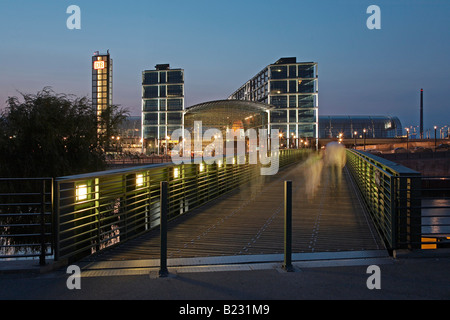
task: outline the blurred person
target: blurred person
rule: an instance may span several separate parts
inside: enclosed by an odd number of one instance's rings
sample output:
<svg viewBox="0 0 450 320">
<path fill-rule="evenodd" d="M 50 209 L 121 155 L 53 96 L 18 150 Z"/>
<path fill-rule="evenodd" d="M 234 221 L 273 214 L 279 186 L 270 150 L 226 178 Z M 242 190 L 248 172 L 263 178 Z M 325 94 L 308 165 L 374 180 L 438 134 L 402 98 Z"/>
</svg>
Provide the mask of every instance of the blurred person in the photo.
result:
<svg viewBox="0 0 450 320">
<path fill-rule="evenodd" d="M 337 142 L 331 142 L 326 145 L 325 151 L 324 164 L 329 168 L 330 174 L 330 187 L 336 187 L 340 185 L 342 177 L 342 170 L 345 165 L 346 161 L 346 154 L 345 147 L 341 144 Z"/>
</svg>

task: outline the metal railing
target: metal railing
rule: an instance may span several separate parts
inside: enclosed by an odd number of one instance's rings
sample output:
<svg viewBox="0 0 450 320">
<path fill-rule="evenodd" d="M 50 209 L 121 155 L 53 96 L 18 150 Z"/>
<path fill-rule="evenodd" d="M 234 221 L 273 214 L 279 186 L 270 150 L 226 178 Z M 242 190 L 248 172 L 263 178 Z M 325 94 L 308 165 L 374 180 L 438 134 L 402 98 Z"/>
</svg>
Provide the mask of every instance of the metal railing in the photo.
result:
<svg viewBox="0 0 450 320">
<path fill-rule="evenodd" d="M 54 186 L 55 234 L 55 260 L 75 260 L 141 234 L 158 226 L 160 221 L 160 182 L 168 181 L 168 220 L 172 219 L 215 198 L 260 175 L 261 164 L 249 164 L 248 157 L 240 164 L 237 157 L 211 164 L 159 164 L 64 177 L 55 179 Z M 278 150 L 277 162 L 280 168 L 303 159 L 308 151 L 296 149 Z"/>
<path fill-rule="evenodd" d="M 392 250 L 401 249 L 416 249 L 421 247 L 421 195 L 420 191 L 421 179 L 421 175 L 417 172 L 398 164 L 370 154 L 365 152 L 347 149 L 347 165 L 361 193 L 363 199 L 382 238 L 385 242 L 388 248 Z"/>
<path fill-rule="evenodd" d="M 44 266 L 46 256 L 53 256 L 52 233 L 52 195 L 53 179 L 49 178 L 0 178 L 0 259 L 23 258 L 34 258 L 39 257 L 40 264 Z"/>
</svg>

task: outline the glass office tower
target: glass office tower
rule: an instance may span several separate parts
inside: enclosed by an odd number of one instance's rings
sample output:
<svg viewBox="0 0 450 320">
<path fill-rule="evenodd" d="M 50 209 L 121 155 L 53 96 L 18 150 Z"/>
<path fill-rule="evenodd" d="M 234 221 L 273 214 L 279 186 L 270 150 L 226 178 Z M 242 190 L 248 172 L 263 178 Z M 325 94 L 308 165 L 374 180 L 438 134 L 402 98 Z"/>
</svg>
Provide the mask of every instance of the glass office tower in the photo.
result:
<svg viewBox="0 0 450 320">
<path fill-rule="evenodd" d="M 279 130 L 281 147 L 296 147 L 305 144 L 308 146 L 312 143 L 318 146 L 318 86 L 317 63 L 313 62 L 297 62 L 295 57 L 283 58 L 266 67 L 232 94 L 228 99 L 248 100 L 266 103 L 275 107 L 270 112 L 270 128 Z"/>
<path fill-rule="evenodd" d="M 107 54 L 99 54 L 98 50 L 92 57 L 92 102 L 93 108 L 97 111 L 98 129 L 99 134 L 105 130 L 101 125 L 100 118 L 104 110 L 108 108 L 108 106 L 112 105 L 112 61 L 108 49 Z"/>
<path fill-rule="evenodd" d="M 144 151 L 149 154 L 153 153 L 160 154 L 166 154 L 178 141 L 171 140 L 171 135 L 174 130 L 183 128 L 184 98 L 184 69 L 170 69 L 170 64 L 160 64 L 155 66 L 155 70 L 145 70 L 142 74 L 142 138 Z"/>
</svg>

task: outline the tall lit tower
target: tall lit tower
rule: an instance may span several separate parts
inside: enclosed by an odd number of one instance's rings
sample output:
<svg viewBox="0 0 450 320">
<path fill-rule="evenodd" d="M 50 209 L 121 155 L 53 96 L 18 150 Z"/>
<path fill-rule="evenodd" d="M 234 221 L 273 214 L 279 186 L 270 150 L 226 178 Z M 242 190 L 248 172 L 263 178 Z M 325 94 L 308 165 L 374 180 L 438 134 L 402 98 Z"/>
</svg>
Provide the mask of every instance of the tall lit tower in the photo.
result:
<svg viewBox="0 0 450 320">
<path fill-rule="evenodd" d="M 110 58 L 109 49 L 106 54 L 100 54 L 97 50 L 92 57 L 92 102 L 93 108 L 97 111 L 98 129 L 98 133 L 104 132 L 105 128 L 103 128 L 100 121 L 101 119 L 102 112 L 112 105 L 112 59 Z"/>
</svg>

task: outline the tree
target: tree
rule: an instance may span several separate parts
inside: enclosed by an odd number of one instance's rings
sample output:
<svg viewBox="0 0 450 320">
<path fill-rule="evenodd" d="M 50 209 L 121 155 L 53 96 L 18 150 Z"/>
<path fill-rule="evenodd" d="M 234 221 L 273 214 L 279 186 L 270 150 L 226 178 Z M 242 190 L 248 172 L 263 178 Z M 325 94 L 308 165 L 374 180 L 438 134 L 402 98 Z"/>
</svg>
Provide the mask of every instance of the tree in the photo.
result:
<svg viewBox="0 0 450 320">
<path fill-rule="evenodd" d="M 7 107 L 0 117 L 0 177 L 55 177 L 97 171 L 105 168 L 105 145 L 108 140 L 105 134 L 116 131 L 120 122 L 124 120 L 128 111 L 114 106 L 107 110 L 101 120 L 109 131 L 99 136 L 97 130 L 97 115 L 91 104 L 90 100 L 86 97 L 79 98 L 72 95 L 57 94 L 47 87 L 36 94 L 25 94 L 21 93 L 22 99 L 15 97 L 9 97 L 7 101 Z"/>
<path fill-rule="evenodd" d="M 113 105 L 105 110 L 103 110 L 97 125 L 103 129 L 99 136 L 99 141 L 105 151 L 112 151 L 111 140 L 112 137 L 117 137 L 119 133 L 119 129 L 120 125 L 124 122 L 129 114 L 128 110 L 120 107 L 116 105 Z"/>
</svg>

